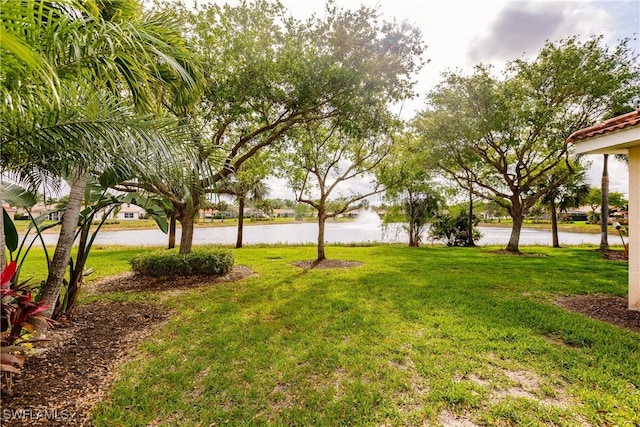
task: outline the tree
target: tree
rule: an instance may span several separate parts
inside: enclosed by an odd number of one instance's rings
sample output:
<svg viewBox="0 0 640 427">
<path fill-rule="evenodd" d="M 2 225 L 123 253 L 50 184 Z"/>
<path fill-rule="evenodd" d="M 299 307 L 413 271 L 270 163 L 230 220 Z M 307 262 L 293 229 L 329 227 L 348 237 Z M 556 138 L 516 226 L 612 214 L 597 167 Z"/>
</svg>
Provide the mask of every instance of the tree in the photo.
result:
<svg viewBox="0 0 640 427">
<path fill-rule="evenodd" d="M 401 207 L 402 219 L 409 237 L 408 246 L 413 247 L 419 247 L 425 227 L 437 214 L 441 203 L 440 196 L 434 189 L 430 173 L 427 167 L 427 158 L 418 145 L 415 136 L 407 134 L 402 137 L 396 138 L 390 155 L 384 160 L 384 167 L 377 169 L 378 180 L 386 185 L 385 198 L 394 205 Z M 398 221 L 397 215 L 385 215 L 385 221 Z"/>
<path fill-rule="evenodd" d="M 602 192 L 601 188 L 595 187 L 591 187 L 584 201 L 584 203 L 590 206 L 592 210 L 592 216 L 590 220 L 591 222 L 596 223 L 601 220 L 597 216 L 597 211 L 602 201 Z M 624 196 L 624 194 L 620 192 L 609 192 L 608 197 L 608 202 L 609 206 L 620 208 L 624 208 L 628 203 Z M 608 217 L 610 211 L 607 211 L 605 217 Z"/>
<path fill-rule="evenodd" d="M 447 72 L 442 83 L 430 93 L 428 109 L 415 119 L 415 126 L 421 132 L 430 151 L 438 153 L 438 158 L 450 160 L 438 162 L 438 166 L 462 188 L 477 196 L 497 203 L 507 209 L 513 220 L 512 234 L 506 248 L 510 252 L 519 252 L 519 239 L 524 217 L 540 198 L 568 180 L 575 166 L 565 141 L 572 132 L 596 121 L 613 106 L 626 102 L 636 91 L 639 73 L 627 40 L 612 49 L 602 45 L 602 37 L 595 37 L 582 43 L 574 38 L 546 44 L 533 61 L 517 60 L 509 63 L 502 79 L 494 78 L 486 66 L 478 66 L 470 77 Z M 565 171 L 556 174 L 557 180 L 553 185 L 541 186 L 548 175 L 557 171 Z"/>
<path fill-rule="evenodd" d="M 599 250 L 604 251 L 609 250 L 608 237 L 609 207 L 609 187 L 608 166 L 609 154 L 603 154 L 603 170 L 601 180 L 601 201 L 600 203 L 601 207 L 600 222 L 601 238 Z"/>
<path fill-rule="evenodd" d="M 304 22 L 292 19 L 280 4 L 257 0 L 240 2 L 238 6 L 208 4 L 191 9 L 180 3 L 171 4 L 171 9 L 183 19 L 184 27 L 198 54 L 197 62 L 206 77 L 206 86 L 202 97 L 195 106 L 183 110 L 172 108 L 173 114 L 189 126 L 191 133 L 190 145 L 200 162 L 185 179 L 181 191 L 165 191 L 166 179 L 150 177 L 129 183 L 130 187 L 143 187 L 170 199 L 182 228 L 180 252 L 188 252 L 191 247 L 193 232 L 193 218 L 205 193 L 214 192 L 216 186 L 242 167 L 243 163 L 265 148 L 280 143 L 289 131 L 308 123 L 327 121 L 347 132 L 355 134 L 370 128 L 380 128 L 388 119 L 387 102 L 395 102 L 412 95 L 412 75 L 420 66 L 419 56 L 423 49 L 419 31 L 407 25 L 383 22 L 376 11 L 365 7 L 351 12 L 330 4 L 324 18 L 314 17 Z M 212 168 L 214 173 L 205 175 L 200 172 Z M 216 165 L 207 166 L 212 158 L 218 161 Z"/>
<path fill-rule="evenodd" d="M 548 208 L 551 220 L 552 230 L 552 245 L 555 249 L 560 247 L 558 235 L 558 222 L 557 215 L 558 211 L 565 212 L 571 208 L 576 208 L 582 205 L 587 199 L 590 189 L 589 185 L 586 182 L 586 175 L 582 172 L 577 172 L 566 182 L 560 185 L 556 185 L 558 179 L 552 174 L 547 177 L 547 185 L 551 185 L 553 189 L 540 198 L 540 203 Z"/>
<path fill-rule="evenodd" d="M 625 198 L 623 193 L 619 192 L 610 192 L 609 197 L 609 204 L 611 207 L 620 208 L 624 208 L 629 205 L 629 201 Z"/>
<path fill-rule="evenodd" d="M 238 214 L 237 235 L 236 248 L 242 248 L 243 244 L 243 235 L 244 215 L 245 205 L 247 201 L 256 201 L 265 199 L 268 194 L 269 189 L 263 181 L 267 176 L 270 171 L 267 160 L 264 156 L 257 155 L 248 161 L 232 176 L 223 181 L 218 189 L 218 193 L 227 194 L 234 196 L 238 205 Z"/>
<path fill-rule="evenodd" d="M 40 73 L 31 73 L 22 61 L 23 57 L 9 53 L 7 72 L 13 84 L 3 88 L 13 102 L 2 104 L 2 141 L 2 168 L 35 188 L 39 186 L 42 176 L 70 176 L 70 194 L 48 276 L 40 294 L 49 307 L 45 314 L 50 316 L 59 294 L 79 218 L 84 189 L 91 174 L 110 169 L 112 173 L 125 164 L 118 159 L 127 159 L 130 167 L 144 165 L 139 161 L 150 149 L 166 147 L 166 121 L 155 120 L 140 113 L 154 109 L 156 90 L 167 81 L 192 83 L 188 71 L 188 56 L 173 22 L 160 15 L 139 15 L 139 4 L 133 0 L 91 2 L 52 2 L 50 14 L 33 14 L 31 10 L 37 4 L 21 1 L 24 15 L 29 17 L 27 40 L 32 50 L 47 61 L 52 80 L 58 83 L 55 102 L 48 101 L 50 88 L 41 89 L 37 82 L 41 80 Z"/>
<path fill-rule="evenodd" d="M 325 246 L 325 224 L 327 219 L 336 217 L 345 212 L 354 204 L 382 191 L 381 186 L 377 185 L 364 192 L 351 191 L 342 193 L 337 198 L 333 197 L 334 192 L 339 191 L 338 185 L 357 177 L 364 177 L 374 172 L 390 151 L 391 144 L 390 137 L 383 135 L 374 135 L 358 138 L 342 133 L 338 127 L 316 123 L 307 125 L 305 130 L 292 135 L 288 142 L 288 150 L 281 156 L 281 173 L 294 191 L 299 202 L 307 204 L 317 211 L 318 228 L 317 255 L 316 263 L 326 259 Z"/>
<path fill-rule="evenodd" d="M 447 212 L 438 213 L 433 219 L 429 233 L 429 237 L 436 240 L 444 241 L 447 246 L 469 246 L 469 240 L 473 241 L 475 247 L 475 241 L 481 238 L 480 232 L 475 228 L 479 222 L 478 218 L 474 216 L 469 220 L 469 212 L 455 206 L 450 208 Z M 472 223 L 471 236 L 468 236 L 468 224 Z"/>
<path fill-rule="evenodd" d="M 591 221 L 594 223 L 599 220 L 597 218 L 596 212 L 602 201 L 601 188 L 591 187 L 587 196 L 584 202 L 591 207 L 592 211 L 592 217 Z"/>
</svg>

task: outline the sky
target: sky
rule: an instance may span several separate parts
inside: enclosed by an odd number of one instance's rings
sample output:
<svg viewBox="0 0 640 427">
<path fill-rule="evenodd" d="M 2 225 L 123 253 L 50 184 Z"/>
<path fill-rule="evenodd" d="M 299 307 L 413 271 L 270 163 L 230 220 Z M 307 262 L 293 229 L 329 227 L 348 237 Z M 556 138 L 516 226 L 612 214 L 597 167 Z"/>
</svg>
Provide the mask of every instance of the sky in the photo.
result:
<svg viewBox="0 0 640 427">
<path fill-rule="evenodd" d="M 638 36 L 640 32 L 640 0 L 614 1 L 484 0 L 468 1 L 452 0 L 336 0 L 336 4 L 346 8 L 356 8 L 362 5 L 378 8 L 385 20 L 407 21 L 420 29 L 427 47 L 424 57 L 429 60 L 417 77 L 416 98 L 396 107 L 403 118 L 409 118 L 422 109 L 426 93 L 438 83 L 442 72 L 449 70 L 466 72 L 479 63 L 492 64 L 498 72 L 509 60 L 535 57 L 546 40 L 553 41 L 574 35 L 585 39 L 593 35 L 603 34 L 605 43 L 613 45 L 622 38 L 630 37 L 636 50 L 640 51 Z M 296 18 L 303 19 L 313 14 L 323 15 L 325 0 L 281 0 Z M 611 158 L 610 163 L 610 190 L 628 194 L 627 167 Z M 592 163 L 589 175 L 592 186 L 599 186 L 602 169 L 602 155 L 592 155 L 587 157 Z M 272 198 L 294 198 L 281 180 L 269 180 Z M 351 183 L 352 188 L 364 188 L 365 182 Z M 238 1 L 209 0 L 218 2 L 234 4 Z M 204 4 L 207 0 L 197 0 Z"/>
</svg>

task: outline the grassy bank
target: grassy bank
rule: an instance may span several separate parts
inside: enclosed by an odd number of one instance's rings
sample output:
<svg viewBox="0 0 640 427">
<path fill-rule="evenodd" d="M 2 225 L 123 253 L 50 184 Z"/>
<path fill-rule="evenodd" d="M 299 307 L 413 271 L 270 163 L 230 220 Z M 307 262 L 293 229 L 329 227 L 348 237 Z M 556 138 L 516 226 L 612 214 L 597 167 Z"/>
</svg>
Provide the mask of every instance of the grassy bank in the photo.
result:
<svg viewBox="0 0 640 427">
<path fill-rule="evenodd" d="M 558 223 L 558 230 L 562 232 L 599 234 L 601 231 L 600 224 L 594 224 L 583 221 L 578 221 L 570 223 Z M 537 222 L 526 220 L 523 225 L 523 228 L 528 228 L 542 230 L 551 231 L 551 222 Z M 486 227 L 503 227 L 512 228 L 512 220 L 503 220 L 500 222 L 495 221 L 489 222 L 482 222 L 478 225 Z M 610 244 L 612 240 L 615 242 L 619 241 L 619 236 L 618 232 L 611 224 L 608 228 L 609 238 Z"/>
<path fill-rule="evenodd" d="M 345 270 L 302 270 L 290 262 L 313 258 L 314 247 L 250 248 L 234 251 L 238 263 L 250 266 L 257 274 L 243 281 L 195 289 L 173 297 L 160 297 L 176 313 L 169 324 L 142 345 L 133 361 L 123 366 L 109 397 L 94 409 L 94 423 L 99 426 L 128 425 L 437 425 L 458 420 L 490 425 L 634 425 L 640 422 L 640 345 L 637 334 L 563 310 L 551 302 L 556 295 L 598 293 L 625 296 L 627 264 L 602 260 L 591 248 L 560 249 L 525 248 L 539 255 L 518 257 L 498 254 L 487 248 L 409 248 L 389 246 L 361 248 L 329 247 L 329 258 L 362 261 L 365 265 Z M 97 275 L 105 268 L 112 272 L 127 264 L 123 253 L 107 250 L 93 254 Z M 145 299 L 143 295 L 115 295 L 109 299 Z"/>
<path fill-rule="evenodd" d="M 159 228 L 153 219 L 136 219 L 130 220 L 120 219 L 118 220 L 109 220 L 102 226 L 101 230 L 112 231 L 150 229 Z M 259 219 L 245 218 L 244 225 L 247 226 L 259 225 L 282 224 L 301 222 L 297 221 L 293 218 L 281 218 Z M 208 219 L 199 221 L 194 225 L 197 227 L 237 227 L 237 219 L 227 219 L 223 220 L 217 219 Z M 25 220 L 13 221 L 19 233 L 25 231 L 29 225 L 29 221 Z M 59 228 L 55 227 L 52 229 L 45 231 L 45 233 L 59 233 Z M 55 224 L 55 221 L 45 221 L 43 225 Z M 304 222 L 315 222 L 315 219 L 309 218 Z M 178 222 L 176 227 L 180 228 L 180 223 Z M 342 221 L 347 219 L 339 219 Z"/>
</svg>

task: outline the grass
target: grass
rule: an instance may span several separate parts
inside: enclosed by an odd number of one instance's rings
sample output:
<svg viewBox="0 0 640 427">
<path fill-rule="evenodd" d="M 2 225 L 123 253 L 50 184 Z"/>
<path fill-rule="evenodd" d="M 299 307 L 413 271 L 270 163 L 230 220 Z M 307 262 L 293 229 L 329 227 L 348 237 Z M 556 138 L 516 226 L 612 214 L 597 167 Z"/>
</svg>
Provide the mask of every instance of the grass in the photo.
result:
<svg viewBox="0 0 640 427">
<path fill-rule="evenodd" d="M 313 258 L 314 247 L 260 247 L 235 251 L 236 263 L 250 266 L 258 275 L 236 282 L 191 290 L 176 297 L 160 299 L 176 312 L 168 325 L 142 344 L 134 360 L 122 366 L 108 398 L 96 406 L 92 418 L 96 426 L 129 425 L 436 425 L 455 419 L 485 425 L 637 425 L 640 421 L 640 345 L 637 334 L 557 308 L 551 301 L 557 295 L 596 293 L 626 295 L 626 264 L 604 261 L 590 248 L 561 249 L 527 248 L 540 256 L 518 257 L 497 254 L 489 248 L 430 248 L 412 249 L 396 246 L 329 247 L 330 258 L 363 261 L 365 265 L 347 270 L 301 270 L 290 262 Z M 111 272 L 124 266 L 122 251 L 106 250 L 93 253 L 99 276 L 104 266 Z M 149 297 L 132 295 L 128 299 Z"/>
</svg>

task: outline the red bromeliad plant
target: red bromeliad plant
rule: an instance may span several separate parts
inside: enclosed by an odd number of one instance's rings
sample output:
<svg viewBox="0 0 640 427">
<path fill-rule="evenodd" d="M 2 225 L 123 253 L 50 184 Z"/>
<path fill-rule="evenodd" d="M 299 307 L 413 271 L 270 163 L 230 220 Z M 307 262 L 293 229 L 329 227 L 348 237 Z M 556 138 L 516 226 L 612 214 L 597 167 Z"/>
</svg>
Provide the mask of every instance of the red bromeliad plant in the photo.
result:
<svg viewBox="0 0 640 427">
<path fill-rule="evenodd" d="M 0 371 L 2 386 L 10 394 L 13 374 L 19 373 L 24 363 L 25 344 L 35 340 L 24 337 L 27 333 L 31 334 L 45 331 L 48 325 L 47 319 L 39 314 L 47 308 L 45 304 L 33 302 L 32 290 L 23 288 L 19 285 L 11 287 L 17 268 L 17 262 L 13 259 L 4 269 L 0 276 L 0 300 L 1 304 L 0 327 Z"/>
</svg>

